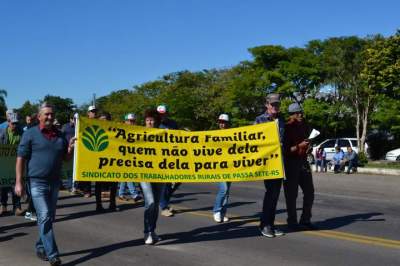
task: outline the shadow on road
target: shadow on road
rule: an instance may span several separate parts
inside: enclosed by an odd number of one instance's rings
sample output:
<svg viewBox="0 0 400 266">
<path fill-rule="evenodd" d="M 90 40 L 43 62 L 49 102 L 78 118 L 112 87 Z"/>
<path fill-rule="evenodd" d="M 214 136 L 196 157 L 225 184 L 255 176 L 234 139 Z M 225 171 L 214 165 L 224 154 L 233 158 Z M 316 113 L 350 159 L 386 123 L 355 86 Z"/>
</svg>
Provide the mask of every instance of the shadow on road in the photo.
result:
<svg viewBox="0 0 400 266">
<path fill-rule="evenodd" d="M 186 209 L 182 208 L 177 208 L 177 210 L 175 210 L 176 214 L 180 214 L 189 212 L 204 211 L 211 211 L 213 210 L 213 206 L 208 206 L 210 207 L 205 207 L 193 209 L 189 208 Z M 244 205 L 253 204 L 257 202 L 252 201 L 250 202 L 235 202 L 228 204 L 227 209 L 231 208 Z"/>
<path fill-rule="evenodd" d="M 140 239 L 137 239 L 123 242 L 109 245 L 90 249 L 82 250 L 66 253 L 61 253 L 60 256 L 61 257 L 84 254 L 88 253 L 88 254 L 82 257 L 66 263 L 62 264 L 66 266 L 69 265 L 76 265 L 104 255 L 120 249 L 132 247 L 136 246 L 140 246 L 144 245 L 144 241 L 141 237 Z"/>
<path fill-rule="evenodd" d="M 27 233 L 22 233 L 22 232 L 20 233 L 16 233 L 9 235 L 0 237 L 0 242 L 8 241 L 13 239 L 14 238 L 27 235 Z"/>
<path fill-rule="evenodd" d="M 330 218 L 323 221 L 319 221 L 315 223 L 319 230 L 331 230 L 335 229 L 351 224 L 355 222 L 377 222 L 384 221 L 386 220 L 382 218 L 376 219 L 371 219 L 372 217 L 377 216 L 383 215 L 383 213 L 376 212 L 373 212 L 369 213 L 365 213 L 349 215 L 338 217 Z"/>
</svg>

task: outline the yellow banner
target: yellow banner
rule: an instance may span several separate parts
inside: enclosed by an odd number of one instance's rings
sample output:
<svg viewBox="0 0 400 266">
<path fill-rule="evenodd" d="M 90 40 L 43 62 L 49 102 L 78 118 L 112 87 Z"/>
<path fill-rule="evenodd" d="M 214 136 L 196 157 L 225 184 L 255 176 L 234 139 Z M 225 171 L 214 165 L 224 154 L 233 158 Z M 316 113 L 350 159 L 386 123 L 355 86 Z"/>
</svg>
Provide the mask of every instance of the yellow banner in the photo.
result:
<svg viewBox="0 0 400 266">
<path fill-rule="evenodd" d="M 205 182 L 250 181 L 283 178 L 284 175 L 277 123 L 272 122 L 230 129 L 207 131 L 190 132 L 179 130 L 148 128 L 107 121 L 84 118 L 79 118 L 77 128 L 78 132 L 75 155 L 75 165 L 74 176 L 76 181 L 158 182 Z"/>
</svg>

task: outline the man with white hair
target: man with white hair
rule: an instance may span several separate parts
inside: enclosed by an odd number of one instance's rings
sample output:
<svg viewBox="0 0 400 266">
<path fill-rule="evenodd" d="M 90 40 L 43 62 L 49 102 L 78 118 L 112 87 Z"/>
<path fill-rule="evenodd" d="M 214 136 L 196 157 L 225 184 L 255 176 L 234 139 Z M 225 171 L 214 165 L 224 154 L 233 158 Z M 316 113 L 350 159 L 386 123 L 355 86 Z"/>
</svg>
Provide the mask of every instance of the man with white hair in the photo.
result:
<svg viewBox="0 0 400 266">
<path fill-rule="evenodd" d="M 30 183 L 32 199 L 37 213 L 37 221 L 39 232 L 39 238 L 36 244 L 36 254 L 40 259 L 49 261 L 50 265 L 61 265 L 58 248 L 56 244 L 53 228 L 53 223 L 55 220 L 56 207 L 61 180 L 60 180 L 62 164 L 63 159 L 70 159 L 72 156 L 75 138 L 71 138 L 69 144 L 62 133 L 54 127 L 54 123 L 55 115 L 53 106 L 45 102 L 40 106 L 38 115 L 39 125 L 28 129 L 23 135 L 17 151 L 16 174 L 16 178 L 15 191 L 18 196 L 22 196 L 24 192 L 23 177 L 25 173 L 25 166 L 28 179 Z"/>
</svg>

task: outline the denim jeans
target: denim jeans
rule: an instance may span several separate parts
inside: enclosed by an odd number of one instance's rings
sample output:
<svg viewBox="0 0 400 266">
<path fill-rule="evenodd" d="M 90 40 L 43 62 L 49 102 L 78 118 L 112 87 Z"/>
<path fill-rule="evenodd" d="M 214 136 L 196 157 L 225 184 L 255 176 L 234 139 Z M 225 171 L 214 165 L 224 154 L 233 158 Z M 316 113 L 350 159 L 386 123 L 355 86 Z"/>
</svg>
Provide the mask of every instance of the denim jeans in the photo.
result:
<svg viewBox="0 0 400 266">
<path fill-rule="evenodd" d="M 229 198 L 229 194 L 231 183 L 232 182 L 219 182 L 218 185 L 218 191 L 216 197 L 216 199 L 213 210 L 214 213 L 221 212 L 222 215 L 224 216 L 226 213 L 228 200 Z"/>
<path fill-rule="evenodd" d="M 55 215 L 59 189 L 60 185 L 60 179 L 30 178 L 31 194 L 34 206 L 36 210 L 37 218 L 37 222 L 39 229 L 39 238 L 36 244 L 36 250 L 44 250 L 48 258 L 51 259 L 55 257 L 59 254 L 58 248 L 56 244 L 53 229 L 53 223 L 55 220 Z"/>
<path fill-rule="evenodd" d="M 135 197 L 139 196 L 139 192 L 136 190 L 135 183 L 131 182 L 120 182 L 119 185 L 120 185 L 118 195 L 118 196 L 122 197 L 121 196 L 125 195 L 125 194 L 126 187 L 128 187 L 129 192 L 132 197 L 133 198 L 137 198 Z"/>
<path fill-rule="evenodd" d="M 145 205 L 144 218 L 144 234 L 156 231 L 155 230 L 158 217 L 160 197 L 164 191 L 165 183 L 154 183 L 142 182 L 140 183 L 143 193 Z"/>
<path fill-rule="evenodd" d="M 172 194 L 172 183 L 163 183 L 165 184 L 164 189 L 161 195 L 160 202 L 160 208 L 163 210 L 168 208 L 170 203 L 170 198 Z"/>
</svg>

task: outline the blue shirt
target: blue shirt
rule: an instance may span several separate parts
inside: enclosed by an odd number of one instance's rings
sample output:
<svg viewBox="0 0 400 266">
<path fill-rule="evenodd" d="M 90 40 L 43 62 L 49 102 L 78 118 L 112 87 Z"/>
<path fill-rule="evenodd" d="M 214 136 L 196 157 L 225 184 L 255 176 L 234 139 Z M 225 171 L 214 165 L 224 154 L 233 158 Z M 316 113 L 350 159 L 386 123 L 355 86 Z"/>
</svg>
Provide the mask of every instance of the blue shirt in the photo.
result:
<svg viewBox="0 0 400 266">
<path fill-rule="evenodd" d="M 27 171 L 28 177 L 39 178 L 60 178 L 63 158 L 67 151 L 67 142 L 64 136 L 58 131 L 57 137 L 51 140 L 47 139 L 42 133 L 37 125 L 29 129 L 23 134 L 22 139 L 18 147 L 17 155 L 27 160 Z"/>
<path fill-rule="evenodd" d="M 345 159 L 344 158 L 344 153 L 341 149 L 340 151 L 335 153 L 333 157 L 333 162 L 334 160 L 335 165 L 339 165 L 341 160 Z"/>
</svg>

